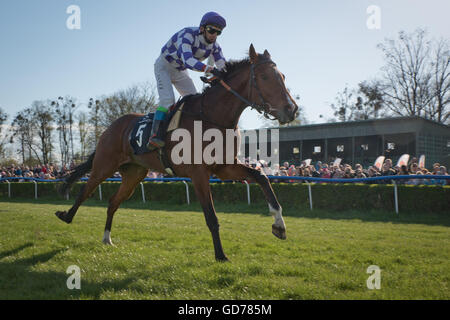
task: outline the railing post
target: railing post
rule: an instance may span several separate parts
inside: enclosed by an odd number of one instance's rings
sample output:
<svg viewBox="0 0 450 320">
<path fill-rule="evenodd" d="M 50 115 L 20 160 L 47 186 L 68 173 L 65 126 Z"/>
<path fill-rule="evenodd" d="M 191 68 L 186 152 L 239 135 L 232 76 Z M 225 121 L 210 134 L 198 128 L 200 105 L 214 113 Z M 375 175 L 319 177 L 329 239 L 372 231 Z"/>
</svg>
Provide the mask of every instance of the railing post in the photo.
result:
<svg viewBox="0 0 450 320">
<path fill-rule="evenodd" d="M 144 187 L 142 182 L 140 182 L 141 187 L 141 191 L 143 203 L 147 202 L 146 201 L 145 196 Z"/>
<path fill-rule="evenodd" d="M 250 190 L 249 184 L 246 180 L 242 181 L 246 184 L 247 191 L 248 205 L 252 204 L 251 203 Z"/>
<path fill-rule="evenodd" d="M 8 183 L 8 197 L 11 198 L 11 185 L 9 181 L 8 180 L 4 180 Z"/>
<path fill-rule="evenodd" d="M 102 200 L 102 192 L 101 183 L 98 188 L 99 188 L 99 196 L 101 202 Z"/>
<path fill-rule="evenodd" d="M 35 199 L 38 199 L 38 196 L 37 183 L 34 179 L 33 181 L 35 186 Z"/>
<path fill-rule="evenodd" d="M 395 181 L 396 180 L 392 180 L 394 187 L 394 193 L 395 209 L 397 216 L 399 212 L 398 205 L 398 192 L 397 185 Z"/>
<path fill-rule="evenodd" d="M 189 189 L 188 186 L 187 182 L 184 180 L 183 181 L 184 185 L 185 183 L 186 190 L 186 194 L 187 204 L 190 205 Z"/>
<path fill-rule="evenodd" d="M 309 193 L 310 211 L 311 210 L 313 210 L 313 206 L 312 195 L 311 185 L 309 181 L 307 181 Z"/>
</svg>

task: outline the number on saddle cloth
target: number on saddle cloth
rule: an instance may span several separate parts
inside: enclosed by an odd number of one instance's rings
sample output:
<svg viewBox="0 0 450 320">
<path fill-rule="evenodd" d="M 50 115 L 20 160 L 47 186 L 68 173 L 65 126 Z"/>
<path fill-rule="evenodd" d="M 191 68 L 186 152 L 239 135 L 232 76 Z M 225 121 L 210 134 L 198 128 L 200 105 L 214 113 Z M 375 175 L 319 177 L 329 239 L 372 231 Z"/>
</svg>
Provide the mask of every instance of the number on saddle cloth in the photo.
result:
<svg viewBox="0 0 450 320">
<path fill-rule="evenodd" d="M 130 135 L 130 143 L 133 149 L 135 155 L 137 155 L 149 152 L 146 146 L 149 140 L 153 121 L 154 113 L 150 113 L 145 116 L 139 118 L 132 131 Z"/>
<path fill-rule="evenodd" d="M 138 155 L 150 152 L 146 146 L 150 138 L 151 131 L 154 115 L 154 113 L 150 113 L 145 116 L 139 118 L 132 131 L 130 135 L 130 144 L 133 148 L 134 154 Z M 177 103 L 170 107 L 167 115 L 164 120 L 162 124 L 162 130 L 166 131 L 169 124 L 173 117 L 176 113 L 178 109 L 181 109 L 183 104 L 186 99 L 184 98 L 178 101 Z M 179 122 L 179 116 L 178 119 Z"/>
</svg>

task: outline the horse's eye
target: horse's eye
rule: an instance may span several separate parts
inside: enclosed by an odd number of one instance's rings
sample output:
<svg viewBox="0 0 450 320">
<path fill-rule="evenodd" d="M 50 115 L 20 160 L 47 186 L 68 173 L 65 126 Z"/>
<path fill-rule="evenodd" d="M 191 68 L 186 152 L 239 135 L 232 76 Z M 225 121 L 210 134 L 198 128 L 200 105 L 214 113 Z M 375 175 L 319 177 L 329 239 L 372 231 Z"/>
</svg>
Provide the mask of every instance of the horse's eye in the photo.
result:
<svg viewBox="0 0 450 320">
<path fill-rule="evenodd" d="M 266 74 L 262 74 L 261 77 L 263 80 L 268 80 L 268 76 Z"/>
</svg>

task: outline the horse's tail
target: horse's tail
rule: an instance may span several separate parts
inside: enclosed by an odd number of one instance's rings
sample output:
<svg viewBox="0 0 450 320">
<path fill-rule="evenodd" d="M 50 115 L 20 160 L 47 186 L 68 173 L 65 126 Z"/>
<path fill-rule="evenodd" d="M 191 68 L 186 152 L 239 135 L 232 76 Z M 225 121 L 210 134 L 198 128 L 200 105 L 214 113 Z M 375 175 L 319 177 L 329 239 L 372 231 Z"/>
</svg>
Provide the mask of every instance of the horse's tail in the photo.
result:
<svg viewBox="0 0 450 320">
<path fill-rule="evenodd" d="M 82 177 L 92 169 L 93 162 L 95 155 L 95 150 L 89 157 L 87 161 L 81 164 L 74 168 L 72 172 L 66 177 L 64 178 L 64 182 L 60 189 L 60 193 L 65 196 L 69 191 L 73 183 Z"/>
</svg>

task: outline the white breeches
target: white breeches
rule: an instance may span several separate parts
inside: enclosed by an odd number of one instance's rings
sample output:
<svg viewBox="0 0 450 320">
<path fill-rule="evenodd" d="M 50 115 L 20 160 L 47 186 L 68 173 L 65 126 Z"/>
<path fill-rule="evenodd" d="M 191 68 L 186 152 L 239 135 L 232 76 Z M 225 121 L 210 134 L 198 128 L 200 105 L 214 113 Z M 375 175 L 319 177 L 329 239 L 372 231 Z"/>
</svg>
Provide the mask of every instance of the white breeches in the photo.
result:
<svg viewBox="0 0 450 320">
<path fill-rule="evenodd" d="M 159 56 L 154 65 L 154 70 L 156 78 L 159 98 L 159 102 L 158 106 L 168 108 L 175 103 L 175 97 L 172 85 L 173 84 L 181 96 L 184 96 L 197 93 L 193 80 L 189 77 L 188 70 L 179 71 L 169 64 L 169 63 L 163 56 Z"/>
</svg>

